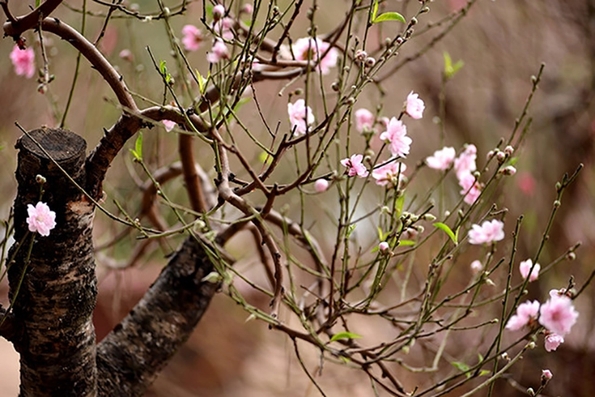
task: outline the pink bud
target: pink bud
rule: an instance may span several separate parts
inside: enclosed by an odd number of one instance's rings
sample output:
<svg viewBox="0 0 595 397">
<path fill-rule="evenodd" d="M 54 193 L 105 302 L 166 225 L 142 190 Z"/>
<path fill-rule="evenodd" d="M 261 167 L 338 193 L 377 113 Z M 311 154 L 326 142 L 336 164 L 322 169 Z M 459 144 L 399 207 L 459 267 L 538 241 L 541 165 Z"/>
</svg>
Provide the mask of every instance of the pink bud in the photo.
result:
<svg viewBox="0 0 595 397">
<path fill-rule="evenodd" d="M 314 188 L 316 192 L 321 193 L 327 190 L 329 185 L 329 182 L 325 179 L 321 179 L 323 178 L 316 180 L 314 184 Z"/>
<path fill-rule="evenodd" d="M 389 245 L 386 241 L 382 241 L 384 242 L 379 243 L 378 247 L 380 251 L 384 253 L 388 251 L 389 249 Z"/>
</svg>

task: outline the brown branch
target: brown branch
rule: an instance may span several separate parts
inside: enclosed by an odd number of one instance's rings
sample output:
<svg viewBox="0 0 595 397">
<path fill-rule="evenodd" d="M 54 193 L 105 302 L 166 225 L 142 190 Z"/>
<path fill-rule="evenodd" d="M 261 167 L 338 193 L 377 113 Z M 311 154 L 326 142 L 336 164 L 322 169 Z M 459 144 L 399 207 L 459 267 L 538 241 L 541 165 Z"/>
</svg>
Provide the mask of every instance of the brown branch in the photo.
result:
<svg viewBox="0 0 595 397">
<path fill-rule="evenodd" d="M 24 16 L 14 18 L 7 14 L 8 20 L 10 20 L 3 25 L 4 35 L 13 37 L 15 40 L 19 38 L 21 34 L 30 29 L 35 28 L 38 24 L 40 19 L 44 18 L 50 15 L 52 11 L 58 7 L 62 2 L 62 0 L 47 0 L 37 8 Z M 2 4 L 7 4 L 7 2 L 3 0 Z M 15 19 L 12 22 L 11 19 Z"/>
<path fill-rule="evenodd" d="M 138 109 L 134 100 L 128 91 L 122 77 L 94 45 L 77 31 L 62 21 L 55 18 L 45 18 L 42 23 L 42 30 L 52 32 L 75 47 L 91 64 L 101 75 L 109 85 L 117 97 L 120 104 L 125 108 L 133 112 L 137 111 Z"/>
<path fill-rule="evenodd" d="M 190 236 L 184 242 L 181 247 L 171 259 L 156 281 L 142 299 L 122 322 L 97 346 L 98 397 L 131 397 L 144 395 L 147 388 L 181 345 L 186 341 L 206 310 L 220 284 L 202 280 L 215 269 L 215 261 L 231 263 L 231 258 L 217 259 L 222 253 L 221 249 L 196 236 Z"/>
</svg>

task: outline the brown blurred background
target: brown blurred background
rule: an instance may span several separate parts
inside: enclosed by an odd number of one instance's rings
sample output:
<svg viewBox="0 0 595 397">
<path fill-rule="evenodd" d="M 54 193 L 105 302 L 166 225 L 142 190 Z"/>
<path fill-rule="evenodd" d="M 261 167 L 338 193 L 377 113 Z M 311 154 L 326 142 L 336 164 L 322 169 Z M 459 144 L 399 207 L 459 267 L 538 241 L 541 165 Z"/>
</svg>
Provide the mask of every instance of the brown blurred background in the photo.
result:
<svg viewBox="0 0 595 397">
<path fill-rule="evenodd" d="M 554 183 L 582 162 L 586 167 L 564 197 L 541 262 L 547 263 L 578 241 L 583 242 L 575 262 L 565 262 L 531 286 L 532 298 L 545 297 L 549 289 L 564 286 L 572 273 L 580 286 L 593 268 L 595 253 L 593 138 L 595 133 L 595 108 L 592 100 L 595 86 L 595 0 L 490 1 L 479 0 L 457 27 L 431 50 L 384 83 L 386 94 L 382 99 L 376 90 L 368 88 L 358 100 L 359 107 L 373 108 L 381 99 L 389 116 L 401 109 L 390 110 L 389 104 L 401 103 L 408 92 L 415 89 L 426 102 L 425 118 L 409 128 L 414 141 L 408 163 L 413 164 L 438 150 L 439 126 L 432 121 L 437 116 L 443 51 L 466 64 L 446 87 L 446 137 L 448 145 L 459 148 L 465 143 L 477 144 L 480 161 L 502 136 L 507 138 L 531 88 L 530 78 L 544 61 L 545 73 L 530 110 L 534 122 L 517 161 L 518 173 L 501 193 L 504 206 L 508 208 L 508 229 L 521 213 L 525 216 L 518 256 L 525 259 L 534 255 L 555 196 Z M 284 335 L 268 330 L 264 323 L 246 322 L 247 314 L 224 296 L 219 294 L 189 342 L 166 368 L 148 395 L 177 397 L 196 396 L 314 396 L 319 395 L 294 359 L 293 345 Z M 47 36 L 51 71 L 57 78 L 46 95 L 38 94 L 35 81 L 15 76 L 8 56 L 13 44 L 9 37 L 0 42 L 0 163 L 0 189 L 6 193 L 0 207 L 2 217 L 7 215 L 15 193 L 15 141 L 20 134 L 13 122 L 17 121 L 27 129 L 56 124 L 52 108 L 63 109 L 74 71 L 75 51 L 54 37 Z M 535 349 L 510 373 L 515 382 L 500 381 L 497 396 L 515 396 L 528 386 L 537 387 L 541 368 L 550 368 L 555 376 L 544 395 L 587 396 L 595 395 L 595 340 L 593 336 L 595 293 L 591 288 L 576 302 L 580 313 L 579 323 L 556 353 Z M 169 56 L 162 23 L 115 20 L 109 26 L 100 48 L 119 69 L 132 89 L 159 101 L 163 91 L 144 48 L 148 44 L 161 60 Z M 96 314 L 97 337 L 102 338 L 138 300 L 165 263 L 164 255 L 176 248 L 175 240 L 143 258 L 135 268 L 120 272 L 106 270 L 99 261 L 100 296 Z M 98 74 L 83 60 L 67 127 L 85 137 L 92 148 L 119 115 L 113 98 Z M 330 396 L 374 396 L 366 376 L 351 369 L 326 362 L 320 382 Z M 141 178 L 124 151 L 109 171 L 105 189 L 110 199 L 116 199 L 134 214 L 139 195 L 129 178 Z M 4 340 L 0 344 L 0 397 L 18 394 L 18 356 Z M 145 131 L 146 142 L 154 167 L 176 161 L 175 137 L 160 130 Z M 276 94 L 286 82 L 258 84 L 256 91 L 266 118 L 273 123 L 286 110 Z M 255 252 L 246 252 L 247 236 L 238 236 L 227 248 L 240 259 L 238 266 L 246 272 L 258 272 Z M 465 5 L 465 1 L 439 0 L 430 5 L 432 11 L 420 18 L 419 29 Z M 97 244 L 104 244 L 121 231 L 98 212 L 96 232 Z M 319 1 L 319 32 L 331 29 L 342 12 Z M 135 243 L 134 236 L 128 236 L 105 254 L 125 261 Z M 173 21 L 178 32 L 185 23 L 199 24 L 201 6 L 196 2 L 187 15 Z M 435 36 L 435 31 L 410 42 L 393 62 L 398 62 Z M 358 331 L 388 338 L 394 330 L 364 321 Z M 76 14 L 63 6 L 55 14 L 77 28 L 81 25 Z M 94 39 L 100 30 L 102 18 L 88 18 L 87 37 Z M 249 128 L 262 129 L 259 119 L 250 119 L 251 104 L 240 110 Z M 197 157 L 209 172 L 210 149 L 196 145 Z M 246 288 L 246 299 L 265 309 L 269 301 Z M 205 71 L 204 50 L 189 56 L 196 68 Z M 168 186 L 169 194 L 184 202 L 181 182 Z M 312 369 L 318 364 L 317 352 L 306 349 L 305 360 Z M 389 1 L 389 7 L 413 9 L 415 1 Z M 136 58 L 131 63 L 117 57 L 121 49 L 130 49 Z M 153 1 L 138 1 L 142 11 L 157 9 Z M 407 388 L 415 386 L 419 374 L 402 379 Z M 27 5 L 10 3 L 16 14 L 24 13 Z M 424 186 L 423 178 L 433 179 L 436 175 L 424 171 L 416 182 Z M 463 340 L 448 347 L 454 352 L 466 349 Z M 324 228 L 319 228 L 321 243 L 328 241 Z M 6 303 L 6 284 L 0 287 L 2 302 Z M 464 275 L 472 258 L 460 266 Z M 26 38 L 38 49 L 31 31 Z M 303 17 L 295 28 L 307 26 Z M 67 2 L 78 9 L 81 2 Z M 344 10 L 347 2 L 337 1 Z"/>
</svg>

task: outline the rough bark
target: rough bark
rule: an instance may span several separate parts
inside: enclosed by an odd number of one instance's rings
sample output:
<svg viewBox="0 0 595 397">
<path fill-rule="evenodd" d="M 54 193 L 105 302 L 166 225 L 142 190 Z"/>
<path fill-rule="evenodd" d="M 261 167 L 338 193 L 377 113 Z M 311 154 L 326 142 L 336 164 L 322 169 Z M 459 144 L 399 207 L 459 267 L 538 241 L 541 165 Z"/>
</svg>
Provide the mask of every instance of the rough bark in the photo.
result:
<svg viewBox="0 0 595 397">
<path fill-rule="evenodd" d="M 186 341 L 206 310 L 219 285 L 208 281 L 203 281 L 204 277 L 214 270 L 212 262 L 212 247 L 209 243 L 190 236 L 171 259 L 158 278 L 143 298 L 129 314 L 99 345 L 97 351 L 98 381 L 98 396 L 121 397 L 142 396 L 161 370 L 182 344 Z"/>
<path fill-rule="evenodd" d="M 12 303 L 12 326 L 19 331 L 12 338 L 15 349 L 20 353 L 21 375 L 20 396 L 77 396 L 96 396 L 97 374 L 95 360 L 95 334 L 91 319 L 96 300 L 96 281 L 92 242 L 93 206 L 55 163 L 59 164 L 77 184 L 84 185 L 85 175 L 84 167 L 86 143 L 82 138 L 71 132 L 63 130 L 39 129 L 19 139 L 16 146 L 19 151 L 17 172 L 18 192 L 14 203 L 15 241 L 9 255 L 15 259 L 9 264 L 8 276 L 10 288 L 9 296 Z M 56 227 L 47 238 L 28 231 L 26 221 L 28 204 L 34 205 L 39 201 L 45 201 L 56 214 Z M 40 184 L 35 180 L 38 174 L 48 180 L 43 186 L 43 194 L 40 199 Z"/>
</svg>

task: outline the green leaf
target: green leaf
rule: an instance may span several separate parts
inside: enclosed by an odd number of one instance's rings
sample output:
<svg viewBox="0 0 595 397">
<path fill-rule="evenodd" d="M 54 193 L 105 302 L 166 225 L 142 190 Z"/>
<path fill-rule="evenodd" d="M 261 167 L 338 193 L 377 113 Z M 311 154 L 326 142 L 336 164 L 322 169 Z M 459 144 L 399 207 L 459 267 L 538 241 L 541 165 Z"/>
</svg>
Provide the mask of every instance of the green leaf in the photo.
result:
<svg viewBox="0 0 595 397">
<path fill-rule="evenodd" d="M 379 2 L 378 0 L 374 0 L 371 17 L 370 18 L 370 22 L 373 24 L 377 16 Z"/>
<path fill-rule="evenodd" d="M 395 212 L 397 217 L 400 217 L 400 214 L 401 216 L 405 201 L 405 197 L 406 196 L 402 195 L 395 200 L 394 210 Z"/>
<path fill-rule="evenodd" d="M 206 78 L 203 77 L 197 69 L 196 72 L 196 73 L 199 86 L 199 90 L 202 96 L 203 95 L 204 95 L 206 91 L 207 87 L 207 84 L 210 77 L 210 70 Z"/>
<path fill-rule="evenodd" d="M 264 164 L 267 165 L 269 165 L 272 161 L 273 158 L 267 152 L 263 151 L 258 157 L 259 161 Z"/>
<path fill-rule="evenodd" d="M 466 364 L 462 362 L 458 362 L 454 361 L 456 362 L 451 362 L 452 365 L 460 371 L 463 372 L 467 372 L 466 376 L 468 378 L 470 378 L 471 374 L 466 371 L 469 371 L 470 367 Z"/>
<path fill-rule="evenodd" d="M 461 60 L 457 61 L 453 66 L 452 60 L 450 56 L 447 52 L 443 52 L 444 62 L 444 75 L 447 80 L 451 78 L 464 66 L 464 62 Z"/>
<path fill-rule="evenodd" d="M 337 340 L 342 340 L 357 339 L 362 338 L 362 336 L 358 334 L 350 332 L 344 331 L 334 334 L 330 340 L 330 342 L 339 341 Z"/>
<path fill-rule="evenodd" d="M 160 60 L 159 66 L 159 70 L 162 75 L 165 75 L 167 72 L 166 61 L 164 60 Z"/>
<path fill-rule="evenodd" d="M 453 232 L 449 226 L 441 222 L 437 222 L 433 224 L 433 226 L 443 231 L 448 235 L 455 245 L 458 245 L 458 236 Z M 458 235 L 458 230 L 457 233 Z"/>
<path fill-rule="evenodd" d="M 481 370 L 479 374 L 480 378 L 482 376 L 489 376 L 491 373 L 491 371 L 484 369 L 485 370 Z"/>
<path fill-rule="evenodd" d="M 405 19 L 402 15 L 397 12 L 386 12 L 380 15 L 379 15 L 372 20 L 372 23 L 375 24 L 388 21 L 396 21 L 404 23 L 406 23 Z"/>
<path fill-rule="evenodd" d="M 217 283 L 219 283 L 222 279 L 221 275 L 217 272 L 213 271 L 208 274 L 201 279 L 202 282 Z"/>
<path fill-rule="evenodd" d="M 415 241 L 411 240 L 399 240 L 398 242 L 398 246 L 413 246 L 417 243 Z"/>
<path fill-rule="evenodd" d="M 142 133 L 139 133 L 136 139 L 135 144 L 135 148 L 130 150 L 133 156 L 136 161 L 142 161 L 143 151 L 143 138 Z"/>
<path fill-rule="evenodd" d="M 38 8 L 40 6 L 41 2 L 41 0 L 35 0 L 35 8 Z"/>
<path fill-rule="evenodd" d="M 348 226 L 346 234 L 346 237 L 348 240 L 355 229 L 356 228 L 356 224 L 352 224 Z"/>
</svg>

